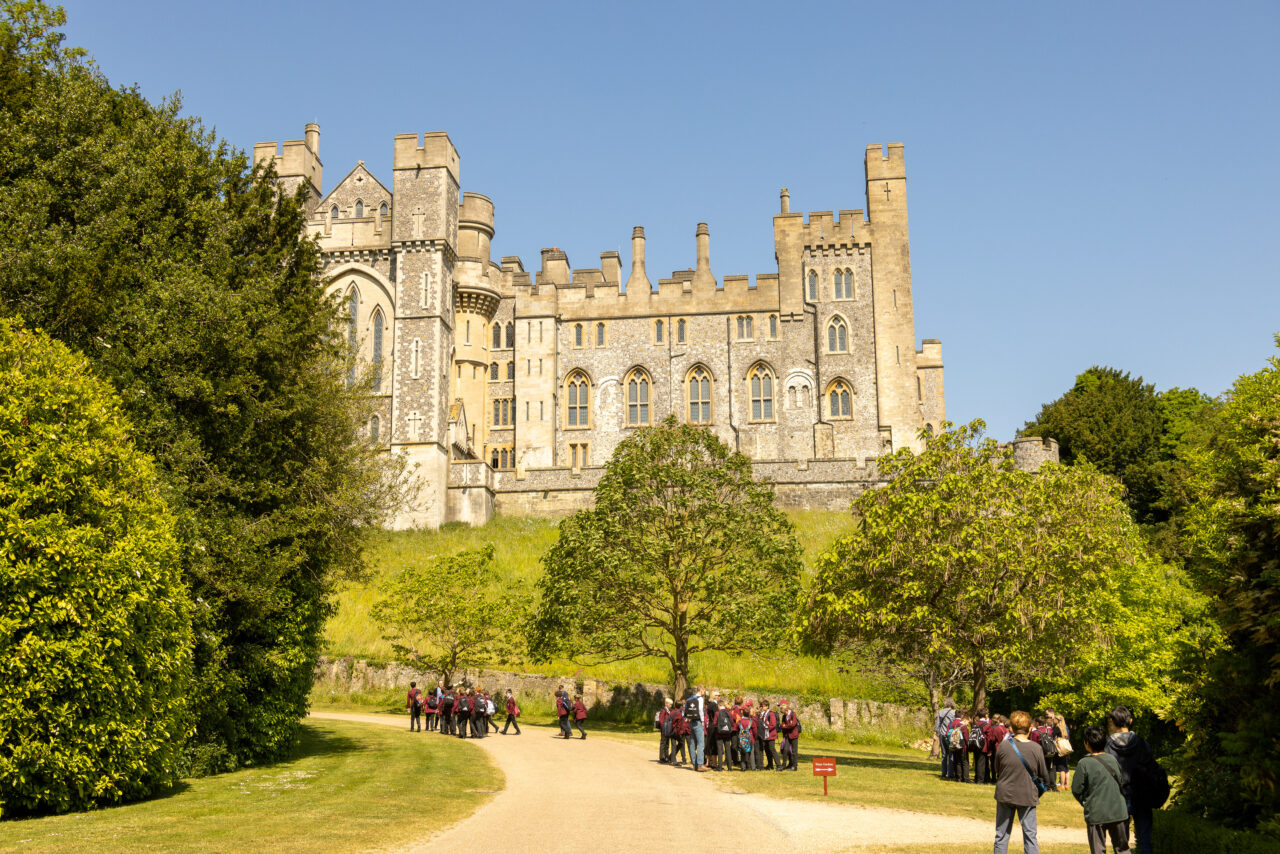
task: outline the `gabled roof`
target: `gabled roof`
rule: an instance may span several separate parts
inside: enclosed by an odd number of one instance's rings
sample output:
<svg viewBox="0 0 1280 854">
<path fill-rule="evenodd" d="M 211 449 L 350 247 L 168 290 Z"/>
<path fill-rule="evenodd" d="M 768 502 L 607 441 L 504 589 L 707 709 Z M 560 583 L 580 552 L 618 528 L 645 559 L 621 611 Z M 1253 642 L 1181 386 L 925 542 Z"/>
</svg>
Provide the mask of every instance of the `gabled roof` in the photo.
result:
<svg viewBox="0 0 1280 854">
<path fill-rule="evenodd" d="M 357 162 L 356 166 L 323 197 L 318 206 L 324 206 L 330 197 L 342 190 L 350 183 L 354 184 L 357 175 L 366 177 L 379 187 L 389 198 L 393 198 L 393 193 L 378 179 L 370 172 L 362 160 Z"/>
</svg>

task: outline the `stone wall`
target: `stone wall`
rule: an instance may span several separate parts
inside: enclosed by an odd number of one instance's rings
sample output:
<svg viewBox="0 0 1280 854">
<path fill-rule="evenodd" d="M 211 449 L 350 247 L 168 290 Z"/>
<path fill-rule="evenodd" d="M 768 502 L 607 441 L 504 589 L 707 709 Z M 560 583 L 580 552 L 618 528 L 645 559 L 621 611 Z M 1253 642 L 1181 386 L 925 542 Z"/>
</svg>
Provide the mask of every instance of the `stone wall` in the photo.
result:
<svg viewBox="0 0 1280 854">
<path fill-rule="evenodd" d="M 650 683 L 626 683 L 567 675 L 551 676 L 495 670 L 467 670 L 454 675 L 454 683 L 466 685 L 479 685 L 488 690 L 503 693 L 509 688 L 526 703 L 545 702 L 548 711 L 554 706 L 554 694 L 562 686 L 574 693 L 581 693 L 588 708 L 635 705 L 656 711 L 670 692 L 670 686 Z M 827 729 L 843 732 L 852 729 L 890 729 L 915 728 L 928 735 L 931 718 L 927 709 L 858 699 L 830 698 L 822 702 L 797 703 L 796 708 L 802 724 L 810 730 Z M 315 670 L 315 685 L 319 690 L 340 693 L 357 693 L 407 689 L 411 680 L 422 686 L 435 685 L 438 675 L 414 670 L 397 664 L 372 665 L 362 660 L 321 657 Z M 775 705 L 784 695 L 747 692 L 747 699 L 767 698 Z"/>
</svg>

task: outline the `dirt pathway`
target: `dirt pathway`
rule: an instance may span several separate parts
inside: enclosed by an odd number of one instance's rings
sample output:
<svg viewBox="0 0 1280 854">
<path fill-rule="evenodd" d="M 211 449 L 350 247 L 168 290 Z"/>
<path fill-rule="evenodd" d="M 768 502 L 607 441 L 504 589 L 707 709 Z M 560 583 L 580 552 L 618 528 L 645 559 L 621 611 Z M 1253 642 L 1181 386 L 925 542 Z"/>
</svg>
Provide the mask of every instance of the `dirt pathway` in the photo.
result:
<svg viewBox="0 0 1280 854">
<path fill-rule="evenodd" d="M 991 843 L 994 822 L 880 808 L 806 802 L 722 791 L 707 775 L 655 764 L 655 751 L 609 738 L 564 741 L 544 727 L 526 727 L 522 736 L 495 736 L 470 742 L 484 749 L 506 776 L 506 788 L 468 819 L 407 849 L 406 854 L 423 854 L 454 849 L 559 852 L 646 850 L 653 846 L 714 846 L 716 850 L 734 850 L 740 846 L 769 851 L 840 852 L 873 845 L 922 844 Z M 1039 842 L 1083 844 L 1084 829 L 1040 827 Z M 406 719 L 376 715 L 316 713 L 315 717 L 404 727 Z M 1013 850 L 1020 850 L 1021 832 L 1015 831 Z M 424 733 L 422 738 L 445 738 L 437 733 Z"/>
</svg>

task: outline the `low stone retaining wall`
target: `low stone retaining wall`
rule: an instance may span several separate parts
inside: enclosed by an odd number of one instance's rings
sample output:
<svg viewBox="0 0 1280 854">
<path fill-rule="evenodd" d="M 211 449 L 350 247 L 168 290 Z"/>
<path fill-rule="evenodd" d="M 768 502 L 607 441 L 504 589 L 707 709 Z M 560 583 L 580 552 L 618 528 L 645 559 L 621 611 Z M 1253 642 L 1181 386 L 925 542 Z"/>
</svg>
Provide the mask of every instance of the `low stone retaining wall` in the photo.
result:
<svg viewBox="0 0 1280 854">
<path fill-rule="evenodd" d="M 581 693 L 588 707 L 631 707 L 656 710 L 670 692 L 669 686 L 649 683 L 626 683 L 567 675 L 551 676 L 486 669 L 482 671 L 466 670 L 454 674 L 454 683 L 470 686 L 478 684 L 491 691 L 504 692 L 509 688 L 526 702 L 545 701 L 549 709 L 554 705 L 554 693 L 563 686 L 572 693 Z M 803 725 L 808 728 L 829 729 L 841 732 L 853 729 L 915 729 L 929 733 L 930 717 L 927 709 L 856 699 L 830 698 L 822 702 L 798 704 L 797 712 Z M 372 665 L 362 659 L 320 657 L 315 672 L 315 683 L 318 688 L 339 693 L 363 693 L 407 688 L 411 680 L 422 686 L 432 686 L 439 678 L 437 674 L 418 671 L 397 664 Z M 753 700 L 763 696 L 775 703 L 785 695 L 749 693 L 745 696 Z"/>
</svg>

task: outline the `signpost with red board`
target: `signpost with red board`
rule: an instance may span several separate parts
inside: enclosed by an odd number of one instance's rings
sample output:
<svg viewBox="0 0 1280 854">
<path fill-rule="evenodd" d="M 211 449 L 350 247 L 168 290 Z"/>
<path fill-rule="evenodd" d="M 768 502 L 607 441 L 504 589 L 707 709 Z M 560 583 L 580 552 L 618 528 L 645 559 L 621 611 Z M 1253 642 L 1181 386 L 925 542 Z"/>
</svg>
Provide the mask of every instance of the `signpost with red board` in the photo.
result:
<svg viewBox="0 0 1280 854">
<path fill-rule="evenodd" d="M 836 776 L 836 770 L 837 760 L 834 758 L 823 758 L 811 757 L 813 776 L 822 776 L 824 787 L 824 796 L 828 794 L 828 788 L 827 778 Z"/>
</svg>

